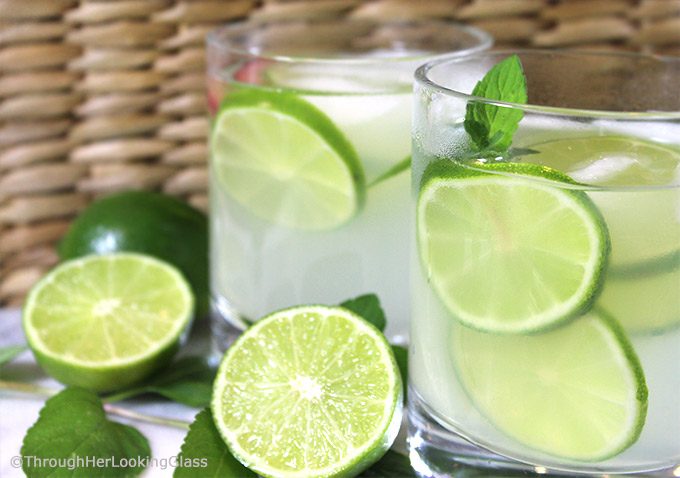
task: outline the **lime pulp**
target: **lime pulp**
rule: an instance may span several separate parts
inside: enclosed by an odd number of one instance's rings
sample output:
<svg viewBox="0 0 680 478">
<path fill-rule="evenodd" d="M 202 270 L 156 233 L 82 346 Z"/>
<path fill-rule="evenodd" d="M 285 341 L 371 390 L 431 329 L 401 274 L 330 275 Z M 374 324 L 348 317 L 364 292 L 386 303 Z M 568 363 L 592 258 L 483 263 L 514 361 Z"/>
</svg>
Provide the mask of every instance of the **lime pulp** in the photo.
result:
<svg viewBox="0 0 680 478">
<path fill-rule="evenodd" d="M 402 385 L 397 365 L 387 342 L 378 330 L 360 317 L 342 307 L 302 306 L 276 312 L 262 319 L 244 333 L 228 350 L 221 363 L 214 386 L 212 408 L 217 428 L 235 457 L 245 465 L 263 476 L 292 477 L 353 476 L 380 458 L 395 439 L 401 420 Z"/>
<path fill-rule="evenodd" d="M 564 326 L 541 334 L 510 336 L 484 333 L 462 326 L 454 327 L 450 348 L 460 381 L 476 407 L 501 431 L 529 447 L 558 457 L 582 461 L 600 461 L 616 455 L 636 441 L 645 422 L 648 393 L 642 368 L 632 347 L 618 323 L 604 311 L 594 310 Z"/>
<path fill-rule="evenodd" d="M 350 220 L 364 203 L 365 181 L 362 166 L 352 146 L 326 115 L 310 103 L 290 93 L 246 89 L 228 95 L 223 102 L 213 124 L 210 143 L 213 169 L 223 190 L 254 215 L 269 222 L 295 229 L 322 230 L 335 228 Z"/>
<path fill-rule="evenodd" d="M 94 255 L 65 262 L 46 275 L 30 292 L 23 312 L 23 326 L 29 345 L 41 366 L 51 375 L 63 383 L 100 391 L 121 389 L 138 382 L 169 361 L 178 348 L 182 335 L 189 327 L 193 311 L 194 300 L 188 284 L 179 271 L 172 266 L 154 258 L 138 254 L 122 253 L 102 256 Z"/>
<path fill-rule="evenodd" d="M 417 236 L 422 266 L 435 292 L 454 318 L 471 327 L 492 332 L 511 333 L 539 331 L 576 316 L 591 306 L 601 288 L 609 253 L 609 237 L 605 223 L 596 207 L 584 192 L 566 188 L 574 182 L 558 172 L 542 166 L 525 163 L 502 163 L 476 166 L 474 170 L 447 159 L 429 165 L 423 176 L 417 207 Z"/>
</svg>

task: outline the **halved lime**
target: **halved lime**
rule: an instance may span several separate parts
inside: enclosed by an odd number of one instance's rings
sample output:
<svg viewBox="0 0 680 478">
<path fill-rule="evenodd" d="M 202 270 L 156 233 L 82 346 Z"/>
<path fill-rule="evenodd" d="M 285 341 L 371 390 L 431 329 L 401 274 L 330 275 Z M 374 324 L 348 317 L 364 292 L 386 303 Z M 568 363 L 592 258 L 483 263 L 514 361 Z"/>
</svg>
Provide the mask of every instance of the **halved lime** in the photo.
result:
<svg viewBox="0 0 680 478">
<path fill-rule="evenodd" d="M 43 278 L 30 292 L 23 313 L 23 326 L 29 345 L 41 366 L 51 375 L 63 383 L 100 391 L 121 389 L 141 380 L 169 361 L 179 347 L 180 339 L 189 326 L 193 312 L 194 301 L 189 285 L 179 271 L 169 264 L 145 255 L 129 253 L 107 255 L 92 255 L 62 263 Z"/>
<path fill-rule="evenodd" d="M 680 168 L 680 147 L 649 141 L 636 137 L 620 135 L 603 135 L 558 139 L 527 146 L 534 154 L 527 155 L 526 159 L 534 163 L 540 163 L 564 172 L 579 182 L 601 186 L 615 186 L 668 185 L 677 181 Z"/>
<path fill-rule="evenodd" d="M 290 93 L 261 90 L 244 90 L 226 96 L 214 123 L 210 139 L 213 169 L 224 191 L 256 216 L 273 223 L 296 229 L 321 230 L 337 227 L 352 218 L 361 207 L 365 193 L 364 173 L 355 151 L 340 131 L 323 112 L 308 102 Z"/>
<path fill-rule="evenodd" d="M 602 311 L 593 310 L 586 315 L 562 327 L 542 334 L 513 336 L 484 333 L 462 326 L 453 328 L 451 351 L 460 381 L 473 403 L 498 429 L 527 446 L 561 458 L 585 461 L 601 461 L 618 454 L 637 440 L 645 421 L 647 405 L 647 389 L 641 365 L 627 337 L 616 321 Z"/>
<path fill-rule="evenodd" d="M 417 230 L 420 255 L 424 271 L 436 293 L 455 318 L 471 327 L 487 331 L 511 333 L 537 331 L 578 315 L 591 306 L 600 289 L 609 253 L 609 239 L 606 226 L 596 207 L 584 192 L 572 189 L 573 181 L 556 171 L 538 165 L 523 163 L 502 163 L 476 166 L 472 169 L 444 159 L 429 165 L 423 176 L 417 208 Z"/>
<path fill-rule="evenodd" d="M 390 446 L 397 434 L 401 419 L 402 385 L 395 359 L 385 338 L 375 327 L 343 307 L 302 306 L 276 312 L 259 321 L 242 335 L 226 353 L 218 371 L 213 390 L 212 410 L 217 427 L 234 456 L 246 466 L 264 476 L 290 477 L 353 476 L 380 458 Z"/>
</svg>

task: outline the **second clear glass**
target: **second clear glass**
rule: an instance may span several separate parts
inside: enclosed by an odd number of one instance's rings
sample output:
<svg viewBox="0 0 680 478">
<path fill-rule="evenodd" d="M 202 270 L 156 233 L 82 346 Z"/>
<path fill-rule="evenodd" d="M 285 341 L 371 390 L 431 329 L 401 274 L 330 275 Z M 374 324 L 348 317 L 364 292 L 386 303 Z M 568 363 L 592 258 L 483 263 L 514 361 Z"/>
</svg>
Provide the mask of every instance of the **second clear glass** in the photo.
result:
<svg viewBox="0 0 680 478">
<path fill-rule="evenodd" d="M 244 324 L 277 309 L 302 303 L 333 304 L 366 293 L 378 294 L 389 318 L 387 336 L 400 343 L 408 336 L 409 298 L 409 176 L 412 75 L 417 66 L 440 52 L 470 53 L 488 48 L 492 39 L 480 30 L 452 23 L 429 21 L 398 24 L 344 21 L 269 25 L 237 24 L 216 31 L 208 37 L 208 98 L 213 118 L 210 150 L 212 332 L 218 349 L 224 349 Z"/>
</svg>

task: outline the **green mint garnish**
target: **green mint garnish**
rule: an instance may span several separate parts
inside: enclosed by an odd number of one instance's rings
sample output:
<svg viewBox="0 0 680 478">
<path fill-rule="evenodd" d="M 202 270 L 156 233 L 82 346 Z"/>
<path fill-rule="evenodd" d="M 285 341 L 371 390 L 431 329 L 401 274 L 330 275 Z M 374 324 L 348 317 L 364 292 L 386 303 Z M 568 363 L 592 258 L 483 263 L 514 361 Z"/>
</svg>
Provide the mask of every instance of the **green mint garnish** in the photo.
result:
<svg viewBox="0 0 680 478">
<path fill-rule="evenodd" d="M 202 357 L 185 357 L 177 360 L 167 367 L 151 377 L 144 383 L 123 391 L 107 396 L 104 401 L 113 402 L 144 394 L 158 394 L 170 400 L 193 407 L 204 407 L 209 405 L 212 393 L 212 385 L 216 372 Z"/>
<path fill-rule="evenodd" d="M 487 154 L 502 155 L 508 150 L 512 142 L 512 138 L 524 114 L 520 109 L 499 106 L 477 101 L 470 101 L 467 106 L 464 124 L 465 129 L 480 152 Z M 475 87 L 472 92 L 474 96 L 502 102 L 525 104 L 527 100 L 527 89 L 526 80 L 520 60 L 517 55 L 512 55 L 494 66 Z"/>
<path fill-rule="evenodd" d="M 151 454 L 150 446 L 146 438 L 137 430 L 130 426 L 108 420 L 101 401 L 94 392 L 70 386 L 47 400 L 36 422 L 28 431 L 24 439 L 21 453 L 24 458 L 22 468 L 28 478 L 51 476 L 56 477 L 91 476 L 116 478 L 121 477 L 132 477 L 140 475 L 144 469 Z M 50 458 L 60 462 L 59 468 L 49 463 Z"/>
<path fill-rule="evenodd" d="M 339 305 L 355 313 L 369 322 L 382 332 L 384 331 L 386 324 L 386 318 L 377 295 L 373 294 L 366 294 L 343 302 Z"/>
<path fill-rule="evenodd" d="M 191 425 L 182 445 L 177 464 L 172 478 L 219 477 L 228 478 L 257 478 L 256 474 L 245 467 L 233 457 L 220 435 L 214 423 L 211 411 L 207 408 L 196 415 L 195 420 Z"/>
</svg>

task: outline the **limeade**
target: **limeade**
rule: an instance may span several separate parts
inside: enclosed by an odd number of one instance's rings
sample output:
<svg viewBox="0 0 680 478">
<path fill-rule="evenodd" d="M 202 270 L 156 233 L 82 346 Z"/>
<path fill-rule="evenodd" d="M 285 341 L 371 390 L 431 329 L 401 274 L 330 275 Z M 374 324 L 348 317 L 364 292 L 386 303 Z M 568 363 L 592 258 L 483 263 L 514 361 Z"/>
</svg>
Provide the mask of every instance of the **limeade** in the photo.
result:
<svg viewBox="0 0 680 478">
<path fill-rule="evenodd" d="M 495 453 L 531 464 L 576 471 L 642 471 L 676 466 L 680 457 L 680 405 L 680 187 L 680 147 L 601 128 L 588 131 L 568 123 L 549 131 L 526 117 L 511 144 L 521 152 L 506 162 L 459 160 L 449 152 L 461 150 L 462 125 L 453 121 L 436 134 L 441 142 L 414 143 L 416 235 L 411 337 L 410 376 L 412 390 L 438 424 Z"/>
<path fill-rule="evenodd" d="M 410 183 L 408 168 L 410 149 L 411 82 L 414 62 L 396 62 L 386 68 L 359 63 L 339 66 L 334 64 L 274 63 L 254 59 L 210 79 L 209 93 L 214 116 L 211 138 L 211 250 L 213 302 L 219 314 L 238 326 L 240 319 L 254 320 L 272 311 L 301 303 L 336 304 L 345 299 L 370 292 L 378 294 L 391 320 L 387 335 L 398 341 L 404 340 L 408 331 L 409 302 L 408 281 Z"/>
</svg>

